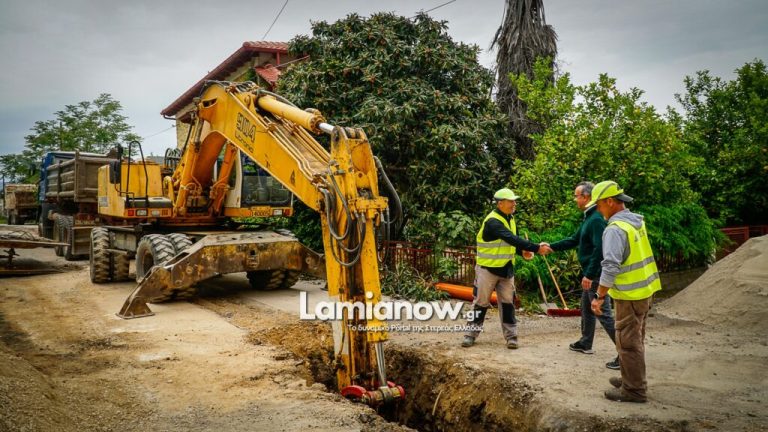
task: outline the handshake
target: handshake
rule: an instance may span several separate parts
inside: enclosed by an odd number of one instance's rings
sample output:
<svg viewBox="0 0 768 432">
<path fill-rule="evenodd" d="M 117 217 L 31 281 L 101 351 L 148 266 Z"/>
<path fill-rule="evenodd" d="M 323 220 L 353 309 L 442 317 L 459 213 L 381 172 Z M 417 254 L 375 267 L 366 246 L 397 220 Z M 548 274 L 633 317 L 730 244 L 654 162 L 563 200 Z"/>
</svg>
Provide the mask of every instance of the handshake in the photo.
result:
<svg viewBox="0 0 768 432">
<path fill-rule="evenodd" d="M 550 246 L 549 243 L 544 242 L 540 242 L 542 243 L 539 243 L 539 247 L 538 254 L 542 255 L 546 255 L 553 252 L 553 250 Z M 529 251 L 523 251 L 522 254 L 524 259 L 529 260 L 530 260 L 534 257 L 534 253 Z"/>
</svg>

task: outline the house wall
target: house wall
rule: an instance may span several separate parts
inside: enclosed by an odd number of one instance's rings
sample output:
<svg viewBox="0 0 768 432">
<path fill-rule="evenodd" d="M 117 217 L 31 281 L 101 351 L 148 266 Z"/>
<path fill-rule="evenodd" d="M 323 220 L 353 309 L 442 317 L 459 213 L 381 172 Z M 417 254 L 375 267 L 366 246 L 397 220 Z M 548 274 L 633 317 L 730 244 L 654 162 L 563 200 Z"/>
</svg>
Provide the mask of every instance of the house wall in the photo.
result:
<svg viewBox="0 0 768 432">
<path fill-rule="evenodd" d="M 251 59 L 226 77 L 224 81 L 245 81 L 253 76 L 248 72 L 257 66 L 262 66 L 268 63 L 270 64 L 277 65 L 277 55 L 273 53 L 260 52 L 255 54 Z M 189 132 L 191 125 L 176 119 L 176 142 L 177 148 L 182 148 Z M 177 119 L 182 118 L 187 113 L 193 109 L 193 103 L 190 103 L 180 110 L 175 116 Z M 285 63 L 296 59 L 296 57 L 284 53 L 280 53 L 280 63 Z M 267 87 L 267 83 L 263 82 L 259 76 L 257 84 Z"/>
</svg>

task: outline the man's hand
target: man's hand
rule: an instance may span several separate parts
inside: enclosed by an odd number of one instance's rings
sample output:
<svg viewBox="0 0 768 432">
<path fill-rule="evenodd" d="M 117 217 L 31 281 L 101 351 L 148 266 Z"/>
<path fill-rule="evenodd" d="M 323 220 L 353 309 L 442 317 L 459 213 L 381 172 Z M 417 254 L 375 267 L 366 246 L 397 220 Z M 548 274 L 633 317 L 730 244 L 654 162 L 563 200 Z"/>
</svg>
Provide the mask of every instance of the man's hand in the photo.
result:
<svg viewBox="0 0 768 432">
<path fill-rule="evenodd" d="M 539 244 L 539 248 L 538 253 L 541 255 L 546 255 L 553 252 L 553 250 L 548 243 L 542 242 Z"/>
<path fill-rule="evenodd" d="M 591 309 L 593 313 L 597 316 L 601 316 L 602 314 L 602 305 L 605 300 L 605 298 L 601 299 L 596 298 L 592 300 L 591 305 Z"/>
<path fill-rule="evenodd" d="M 528 251 L 524 251 L 523 250 L 522 255 L 525 260 L 529 260 L 533 259 L 535 255 L 533 252 Z"/>
<path fill-rule="evenodd" d="M 590 290 L 591 287 L 593 282 L 592 280 L 586 277 L 583 277 L 581 281 L 581 285 L 583 290 L 586 290 L 584 291 Z"/>
</svg>

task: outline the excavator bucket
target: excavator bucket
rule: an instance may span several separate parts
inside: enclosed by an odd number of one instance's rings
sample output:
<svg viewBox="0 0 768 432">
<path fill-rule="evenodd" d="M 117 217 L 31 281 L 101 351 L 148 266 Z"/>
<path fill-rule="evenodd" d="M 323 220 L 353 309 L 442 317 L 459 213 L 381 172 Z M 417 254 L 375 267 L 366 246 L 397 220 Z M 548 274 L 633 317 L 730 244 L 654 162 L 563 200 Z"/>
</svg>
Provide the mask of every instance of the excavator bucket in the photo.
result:
<svg viewBox="0 0 768 432">
<path fill-rule="evenodd" d="M 167 262 L 153 267 L 126 300 L 117 315 L 122 318 L 129 319 L 153 315 L 147 304 L 189 297 L 194 294 L 194 284 L 218 275 L 263 270 L 291 270 L 310 274 L 320 278 L 325 278 L 325 264 L 323 256 L 314 252 L 292 237 L 269 231 L 258 232 L 231 232 L 206 235 L 199 241 L 186 249 Z"/>
</svg>

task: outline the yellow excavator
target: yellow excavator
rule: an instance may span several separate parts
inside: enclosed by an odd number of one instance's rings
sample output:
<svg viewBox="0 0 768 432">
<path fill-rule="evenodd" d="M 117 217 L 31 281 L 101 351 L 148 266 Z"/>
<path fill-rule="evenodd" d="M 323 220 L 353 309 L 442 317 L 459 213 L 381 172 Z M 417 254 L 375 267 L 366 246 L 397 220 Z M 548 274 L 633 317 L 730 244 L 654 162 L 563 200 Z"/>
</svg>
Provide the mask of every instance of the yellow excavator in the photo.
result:
<svg viewBox="0 0 768 432">
<path fill-rule="evenodd" d="M 99 169 L 98 213 L 104 224 L 91 232 L 91 278 L 95 283 L 127 279 L 129 259 L 135 257 L 138 284 L 117 315 L 126 319 L 152 315 L 147 303 L 192 296 L 196 282 L 225 273 L 246 272 L 252 285 L 273 288 L 292 285 L 300 271 L 327 278 L 329 299 L 340 302 L 361 303 L 368 309 L 381 300 L 377 238 L 391 226 L 390 204 L 399 206 L 397 195 L 372 152 L 364 130 L 330 125 L 316 109 L 301 110 L 288 101 L 249 82 L 208 82 L 197 99 L 187 143 L 172 161 L 173 170 L 145 160 L 131 161 L 134 150 L 129 145 L 127 158 L 120 149 L 116 161 Z M 398 401 L 406 396 L 403 388 L 387 380 L 383 344 L 387 339 L 386 324 L 374 318 L 345 313 L 340 320 L 333 321 L 335 362 L 339 389 L 345 397 L 374 406 Z M 247 230 L 237 226 L 234 217 L 291 215 L 293 196 L 320 214 L 323 236 L 324 256 L 313 252 L 286 233 Z M 327 134 L 330 138 L 330 152 L 321 146 L 311 134 Z M 378 189 L 381 178 L 385 191 Z"/>
</svg>

